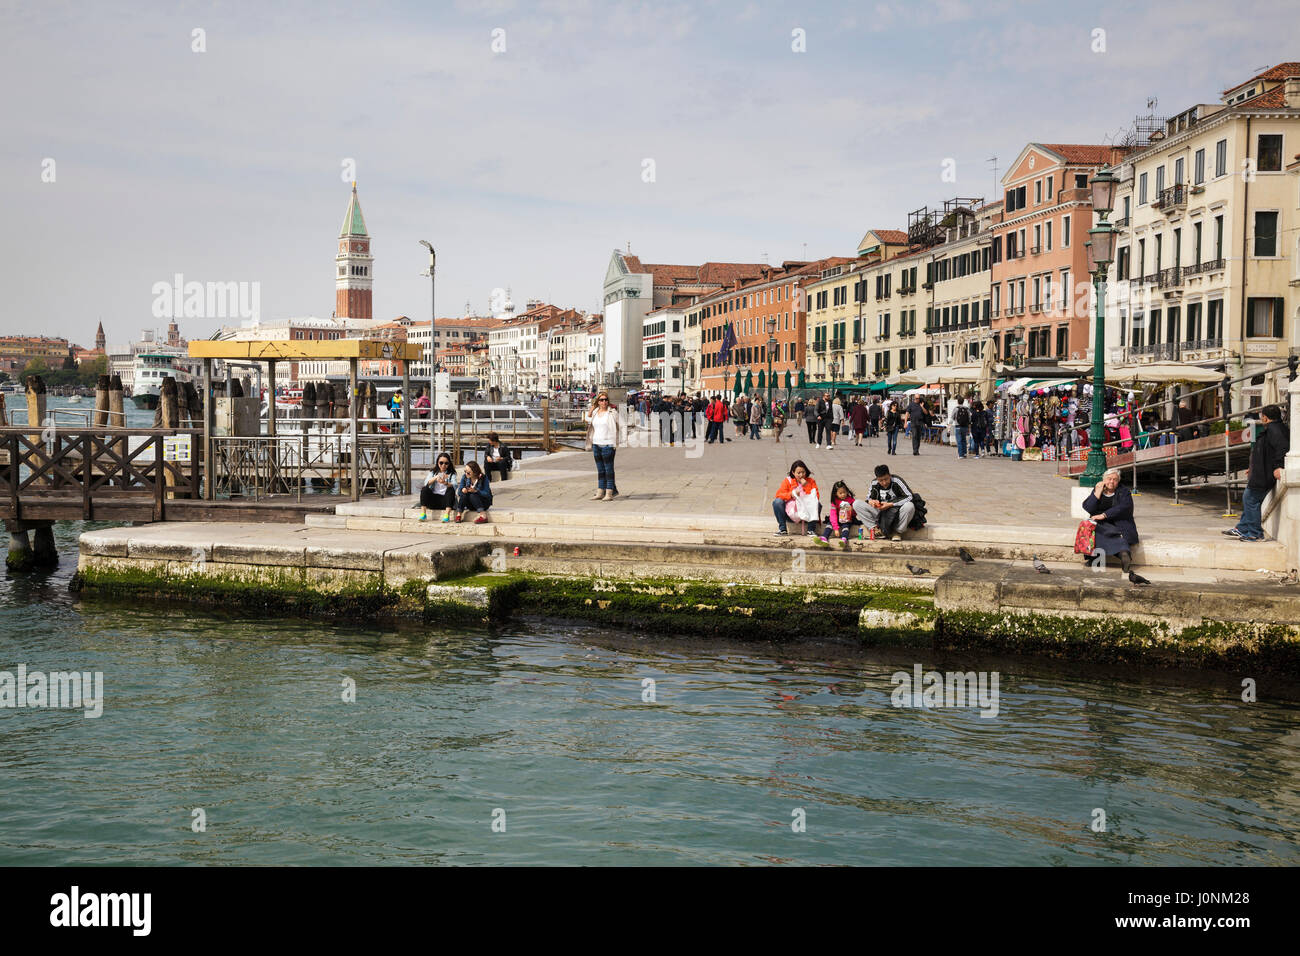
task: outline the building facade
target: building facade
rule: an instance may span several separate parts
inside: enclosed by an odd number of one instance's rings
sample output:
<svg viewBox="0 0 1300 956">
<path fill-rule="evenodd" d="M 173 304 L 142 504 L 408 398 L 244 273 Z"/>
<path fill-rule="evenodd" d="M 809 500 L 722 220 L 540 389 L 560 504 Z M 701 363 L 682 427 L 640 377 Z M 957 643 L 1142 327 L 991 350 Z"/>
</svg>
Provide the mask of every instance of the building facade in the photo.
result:
<svg viewBox="0 0 1300 956">
<path fill-rule="evenodd" d="M 1130 362 L 1173 361 L 1224 367 L 1233 378 L 1283 362 L 1300 344 L 1300 202 L 1294 159 L 1300 150 L 1300 62 L 1282 63 L 1224 92 L 1219 103 L 1193 105 L 1173 117 L 1117 169 L 1120 180 L 1112 219 L 1120 229 L 1107 297 L 1107 358 Z"/>
</svg>

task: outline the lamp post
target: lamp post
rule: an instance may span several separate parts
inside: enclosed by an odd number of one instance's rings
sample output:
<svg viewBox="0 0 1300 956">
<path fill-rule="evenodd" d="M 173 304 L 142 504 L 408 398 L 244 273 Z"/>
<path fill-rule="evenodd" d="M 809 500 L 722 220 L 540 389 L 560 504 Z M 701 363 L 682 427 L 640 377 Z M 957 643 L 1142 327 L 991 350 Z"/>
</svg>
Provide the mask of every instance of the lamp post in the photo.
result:
<svg viewBox="0 0 1300 956">
<path fill-rule="evenodd" d="M 1093 274 L 1095 305 L 1094 366 L 1093 384 L 1092 419 L 1089 436 L 1089 451 L 1085 469 L 1079 480 L 1082 486 L 1093 485 L 1100 481 L 1106 469 L 1106 461 L 1103 446 L 1104 437 L 1105 391 L 1104 361 L 1105 357 L 1105 315 L 1106 281 L 1109 265 L 1112 260 L 1116 234 L 1114 226 L 1108 221 L 1118 180 L 1109 170 L 1102 169 L 1091 181 L 1093 211 L 1100 219 L 1089 232 L 1090 240 L 1087 245 L 1089 273 Z"/>
<path fill-rule="evenodd" d="M 767 388 L 767 406 L 765 420 L 765 426 L 770 428 L 772 424 L 772 417 L 773 359 L 776 350 L 779 344 L 775 336 L 777 320 L 774 315 L 767 318 L 767 329 L 769 336 L 767 344 L 768 377 Z"/>
<path fill-rule="evenodd" d="M 432 454 L 434 450 L 434 434 L 433 421 L 436 405 L 436 353 L 435 336 L 436 314 L 436 279 L 435 275 L 436 263 L 436 254 L 434 249 L 428 241 L 420 240 L 419 244 L 425 247 L 429 253 L 428 275 L 431 280 L 431 310 L 429 356 L 429 378 L 430 386 L 429 397 L 430 401 L 429 414 L 430 444 Z"/>
</svg>

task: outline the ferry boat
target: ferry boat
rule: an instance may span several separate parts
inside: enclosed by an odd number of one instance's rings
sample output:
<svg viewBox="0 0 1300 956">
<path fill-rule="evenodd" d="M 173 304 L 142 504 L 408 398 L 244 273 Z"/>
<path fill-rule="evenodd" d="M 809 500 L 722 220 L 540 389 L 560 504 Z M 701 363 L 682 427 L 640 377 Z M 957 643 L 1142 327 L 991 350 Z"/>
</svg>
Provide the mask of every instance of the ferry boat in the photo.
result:
<svg viewBox="0 0 1300 956">
<path fill-rule="evenodd" d="M 175 353 L 167 352 L 141 352 L 136 355 L 133 370 L 133 382 L 131 398 L 136 407 L 147 410 L 154 410 L 158 406 L 160 389 L 164 378 L 170 376 L 180 382 L 193 380 L 190 371 L 178 360 L 179 356 Z"/>
</svg>

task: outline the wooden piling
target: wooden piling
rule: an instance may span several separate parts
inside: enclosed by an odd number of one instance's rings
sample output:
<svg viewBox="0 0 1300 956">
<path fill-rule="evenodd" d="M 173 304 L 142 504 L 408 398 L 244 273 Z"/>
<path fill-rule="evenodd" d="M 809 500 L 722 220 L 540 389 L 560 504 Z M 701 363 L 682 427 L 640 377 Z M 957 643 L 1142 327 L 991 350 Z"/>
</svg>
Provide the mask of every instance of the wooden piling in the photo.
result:
<svg viewBox="0 0 1300 956">
<path fill-rule="evenodd" d="M 59 560 L 53 532 L 53 522 L 46 522 L 34 528 L 33 557 L 34 567 L 46 569 L 58 567 Z"/>
<path fill-rule="evenodd" d="M 119 374 L 115 374 L 110 377 L 108 395 L 108 412 L 107 423 L 109 427 L 118 428 L 125 428 L 123 385 Z M 124 437 L 114 442 L 113 450 L 116 455 L 124 459 L 129 451 L 127 441 Z M 123 488 L 127 483 L 126 474 L 119 475 Z"/>
<path fill-rule="evenodd" d="M 109 390 L 110 380 L 107 374 L 98 375 L 94 396 L 95 402 L 92 423 L 95 428 L 106 427 L 109 423 Z"/>
<path fill-rule="evenodd" d="M 177 383 L 173 376 L 165 376 L 160 387 L 158 409 L 161 423 L 159 427 L 169 430 L 177 429 L 179 425 L 179 407 Z M 174 492 L 170 490 L 176 483 L 175 473 L 163 463 L 161 479 L 167 489 L 166 499 L 174 499 Z M 161 455 L 157 460 L 162 461 Z"/>
<path fill-rule="evenodd" d="M 8 426 L 8 421 L 6 403 L 4 393 L 0 393 L 0 426 Z"/>
<path fill-rule="evenodd" d="M 46 387 L 40 375 L 30 375 L 26 381 L 26 394 L 28 417 L 28 425 L 41 430 L 46 427 L 46 412 L 47 402 Z M 29 434 L 29 440 L 35 445 L 39 446 L 42 441 L 42 435 L 39 430 Z M 27 458 L 29 466 L 39 467 L 31 456 Z"/>
</svg>

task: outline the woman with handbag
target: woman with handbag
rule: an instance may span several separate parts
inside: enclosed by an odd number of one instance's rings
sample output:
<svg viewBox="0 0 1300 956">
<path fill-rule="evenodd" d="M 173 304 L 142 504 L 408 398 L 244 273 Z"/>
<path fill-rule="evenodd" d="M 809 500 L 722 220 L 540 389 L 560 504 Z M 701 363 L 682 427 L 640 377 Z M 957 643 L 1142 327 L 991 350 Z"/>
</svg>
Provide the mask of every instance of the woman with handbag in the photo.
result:
<svg viewBox="0 0 1300 956">
<path fill-rule="evenodd" d="M 1118 557 L 1121 563 L 1121 570 L 1134 585 L 1146 582 L 1132 572 L 1131 548 L 1138 542 L 1138 533 L 1133 517 L 1134 506 L 1130 491 L 1120 484 L 1120 471 L 1114 467 L 1104 473 L 1103 477 L 1082 505 L 1095 527 L 1094 555 L 1098 549 L 1109 557 Z"/>
<path fill-rule="evenodd" d="M 783 481 L 777 492 L 772 504 L 778 527 L 776 536 L 788 536 L 787 519 L 799 522 L 801 535 L 813 535 L 820 524 L 820 506 L 818 489 L 810 471 L 802 460 L 796 460 L 791 466 L 788 476 Z"/>
</svg>

